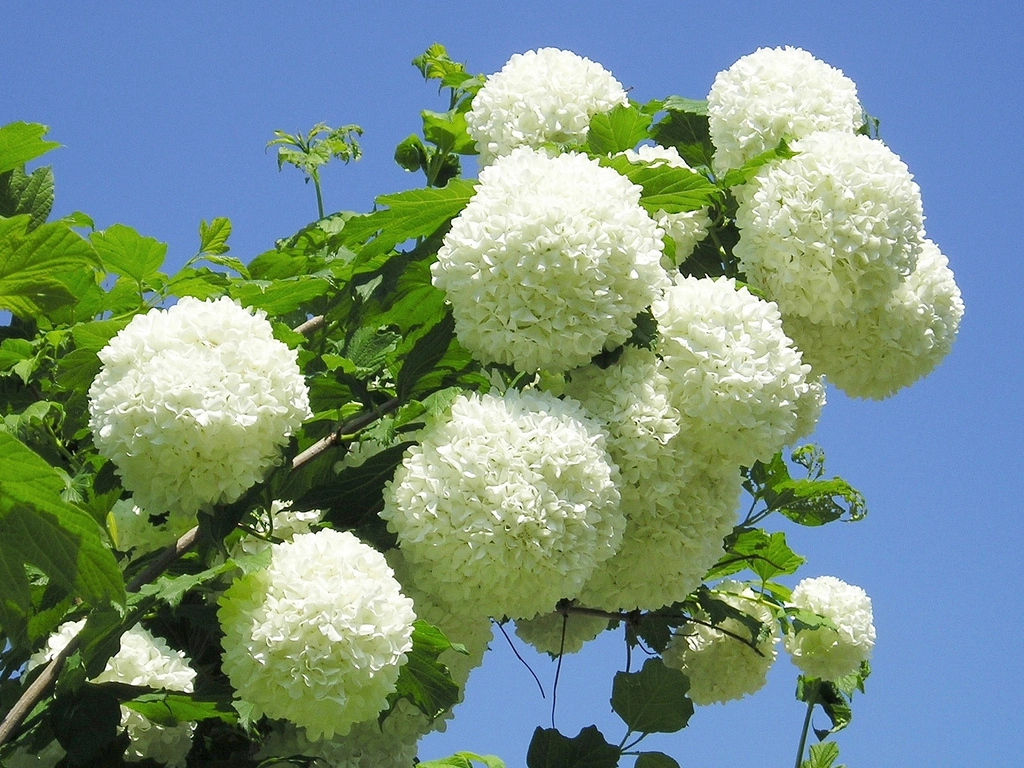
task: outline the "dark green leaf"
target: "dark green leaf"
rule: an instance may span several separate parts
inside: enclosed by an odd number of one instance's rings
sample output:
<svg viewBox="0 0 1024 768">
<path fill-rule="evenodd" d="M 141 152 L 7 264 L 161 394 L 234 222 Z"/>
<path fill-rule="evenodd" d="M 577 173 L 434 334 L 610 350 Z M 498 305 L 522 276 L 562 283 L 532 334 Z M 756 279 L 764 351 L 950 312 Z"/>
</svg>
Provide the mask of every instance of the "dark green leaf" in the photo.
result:
<svg viewBox="0 0 1024 768">
<path fill-rule="evenodd" d="M 436 145 L 441 153 L 453 152 L 457 154 L 469 155 L 476 154 L 476 148 L 475 141 L 469 136 L 465 115 L 453 110 L 445 113 L 441 113 L 425 110 L 421 114 L 423 125 L 423 134 L 426 140 Z"/>
<path fill-rule="evenodd" d="M 769 534 L 758 528 L 749 528 L 736 531 L 726 539 L 726 553 L 706 576 L 707 580 L 717 579 L 737 572 L 747 567 L 766 582 L 778 575 L 793 574 L 805 560 L 790 549 L 786 542 L 784 533 L 780 532 Z"/>
<path fill-rule="evenodd" d="M 72 765 L 103 765 L 99 758 L 117 738 L 120 720 L 120 707 L 117 697 L 111 692 L 98 685 L 86 685 L 74 693 L 59 697 L 55 701 L 50 712 L 51 726 L 61 746 L 67 753 L 67 760 Z"/>
<path fill-rule="evenodd" d="M 414 624 L 412 639 L 413 647 L 407 655 L 408 661 L 401 669 L 395 691 L 388 699 L 392 704 L 400 698 L 407 698 L 429 717 L 434 718 L 451 708 L 458 700 L 459 688 L 452 680 L 447 668 L 437 660 L 439 654 L 454 647 L 438 629 L 418 619 Z"/>
<path fill-rule="evenodd" d="M 24 214 L 30 215 L 29 232 L 45 222 L 51 211 L 54 199 L 54 181 L 51 167 L 47 166 L 37 169 L 27 176 L 21 168 L 17 168 L 4 174 L 0 174 L 0 216 L 9 217 Z"/>
<path fill-rule="evenodd" d="M 312 276 L 299 276 L 294 278 L 271 281 L 230 282 L 229 295 L 240 302 L 244 306 L 262 309 L 269 315 L 273 316 L 285 314 L 297 310 L 307 303 L 321 297 L 329 290 L 330 284 L 326 279 Z"/>
<path fill-rule="evenodd" d="M 451 756 L 435 760 L 417 763 L 418 768 L 446 768 L 450 766 L 454 768 L 470 768 L 474 762 L 480 762 L 487 768 L 505 768 L 505 763 L 497 757 L 492 755 L 481 755 L 469 752 L 459 752 Z"/>
<path fill-rule="evenodd" d="M 665 666 L 658 657 L 647 660 L 641 670 L 633 673 L 619 672 L 614 676 L 611 702 L 613 710 L 623 719 L 631 732 L 648 733 L 670 733 L 685 728 L 694 711 L 693 705 L 688 697 L 689 681 L 681 671 Z"/>
<path fill-rule="evenodd" d="M 43 154 L 60 146 L 58 142 L 46 141 L 41 138 L 50 130 L 47 126 L 32 123 L 14 122 L 0 128 L 0 174 L 10 171 Z"/>
<path fill-rule="evenodd" d="M 622 151 L 635 148 L 637 144 L 647 138 L 652 116 L 635 104 L 615 106 L 611 111 L 595 115 L 590 119 L 587 141 L 588 147 L 594 154 L 603 155 L 615 154 Z"/>
<path fill-rule="evenodd" d="M 634 768 L 680 768 L 678 762 L 671 757 L 661 752 L 645 752 L 638 755 Z"/>
<path fill-rule="evenodd" d="M 781 140 L 776 147 L 759 154 L 745 163 L 739 168 L 728 171 L 722 182 L 724 186 L 731 187 L 747 183 L 767 164 L 776 160 L 792 158 L 796 153 L 790 149 L 785 140 Z"/>
<path fill-rule="evenodd" d="M 820 740 L 824 739 L 828 734 L 837 732 L 848 726 L 852 719 L 852 710 L 848 699 L 833 682 L 804 676 L 799 676 L 796 697 L 800 701 L 811 703 L 820 706 L 830 720 L 831 726 L 827 729 L 814 729 Z"/>
<path fill-rule="evenodd" d="M 404 400 L 408 397 L 419 380 L 438 363 L 447 351 L 455 334 L 455 326 L 453 317 L 450 313 L 419 339 L 406 357 L 398 376 L 396 387 L 397 398 Z"/>
<path fill-rule="evenodd" d="M 621 752 L 619 748 L 608 743 L 596 726 L 589 726 L 582 729 L 576 737 L 570 739 L 554 729 L 536 728 L 527 753 L 527 768 L 616 768 Z"/>
<path fill-rule="evenodd" d="M 710 166 L 714 150 L 709 133 L 706 102 L 674 97 L 670 97 L 663 102 L 667 115 L 651 128 L 651 136 L 662 146 L 675 147 L 683 158 L 691 167 Z"/>
<path fill-rule="evenodd" d="M 394 155 L 395 162 L 407 171 L 414 172 L 426 167 L 428 160 L 426 151 L 419 136 L 412 134 L 397 145 Z"/>
</svg>

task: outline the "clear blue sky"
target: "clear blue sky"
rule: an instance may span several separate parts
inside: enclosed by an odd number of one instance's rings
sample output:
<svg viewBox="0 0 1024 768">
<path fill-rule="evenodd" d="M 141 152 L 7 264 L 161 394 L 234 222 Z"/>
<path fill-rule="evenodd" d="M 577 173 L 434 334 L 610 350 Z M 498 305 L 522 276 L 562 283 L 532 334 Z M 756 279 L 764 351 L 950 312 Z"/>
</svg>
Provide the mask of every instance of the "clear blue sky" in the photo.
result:
<svg viewBox="0 0 1024 768">
<path fill-rule="evenodd" d="M 418 128 L 421 108 L 442 108 L 434 88 L 423 83 L 409 60 L 437 40 L 473 71 L 494 72 L 514 53 L 542 46 L 564 47 L 603 63 L 640 101 L 672 94 L 703 98 L 718 71 L 759 46 L 797 45 L 840 68 L 856 82 L 864 106 L 882 120 L 882 137 L 909 165 L 923 191 L 928 233 L 949 257 L 968 309 L 953 353 L 933 376 L 884 403 L 852 401 L 833 391 L 815 439 L 827 450 L 829 468 L 865 492 L 871 513 L 859 524 L 788 533 L 795 549 L 810 559 L 807 575 L 831 574 L 864 587 L 873 598 L 878 639 L 867 695 L 856 700 L 852 727 L 838 737 L 849 768 L 1004 765 L 1024 752 L 1024 732 L 1019 721 L 1024 623 L 1019 579 L 1024 528 L 1020 490 L 1022 338 L 1019 275 L 1020 257 L 1024 16 L 1017 2 L 607 2 L 546 2 L 7 3 L 0 18 L 0 123 L 22 120 L 46 123 L 62 148 L 48 156 L 57 178 L 56 214 L 85 210 L 101 228 L 120 221 L 169 243 L 169 258 L 179 264 L 193 254 L 198 220 L 227 215 L 234 223 L 233 254 L 246 261 L 315 217 L 315 196 L 296 171 L 280 173 L 264 146 L 274 129 L 305 130 L 318 121 L 363 125 L 365 158 L 354 166 L 327 169 L 324 202 L 329 209 L 369 210 L 374 196 L 420 184 L 391 161 L 394 145 Z M 782 658 L 762 693 L 741 703 L 699 710 L 686 731 L 655 743 L 689 768 L 792 764 L 803 708 L 792 699 L 796 670 Z M 495 753 L 520 766 L 533 727 L 549 724 L 548 705 L 499 637 L 449 732 L 426 741 L 423 758 L 463 749 Z M 620 735 L 607 707 L 612 674 L 622 660 L 621 639 L 609 637 L 592 651 L 565 659 L 557 723 L 567 733 L 596 720 L 612 740 Z M 527 653 L 550 695 L 552 665 Z"/>
</svg>

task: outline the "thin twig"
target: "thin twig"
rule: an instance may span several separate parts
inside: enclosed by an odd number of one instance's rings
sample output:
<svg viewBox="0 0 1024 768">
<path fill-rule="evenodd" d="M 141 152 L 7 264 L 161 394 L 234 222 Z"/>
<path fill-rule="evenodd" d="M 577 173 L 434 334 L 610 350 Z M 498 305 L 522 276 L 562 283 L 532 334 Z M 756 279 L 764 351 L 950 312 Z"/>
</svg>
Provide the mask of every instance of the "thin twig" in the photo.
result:
<svg viewBox="0 0 1024 768">
<path fill-rule="evenodd" d="M 398 398 L 393 398 L 372 411 L 362 414 L 343 424 L 337 429 L 314 444 L 296 456 L 292 462 L 292 470 L 297 469 L 331 448 L 345 441 L 345 436 L 350 435 L 369 425 L 384 415 L 398 408 L 401 402 Z"/>
<path fill-rule="evenodd" d="M 318 315 L 313 317 L 294 328 L 294 331 L 305 336 L 307 336 L 323 327 L 325 324 L 325 316 L 321 315 Z"/>
</svg>

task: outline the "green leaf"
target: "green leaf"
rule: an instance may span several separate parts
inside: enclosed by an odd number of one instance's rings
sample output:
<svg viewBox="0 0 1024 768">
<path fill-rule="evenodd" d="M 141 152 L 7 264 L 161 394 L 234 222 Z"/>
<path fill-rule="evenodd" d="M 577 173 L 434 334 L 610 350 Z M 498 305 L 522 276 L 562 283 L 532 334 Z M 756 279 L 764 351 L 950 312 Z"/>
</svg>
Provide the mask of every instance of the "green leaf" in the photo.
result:
<svg viewBox="0 0 1024 768">
<path fill-rule="evenodd" d="M 453 110 L 443 113 L 424 110 L 421 113 L 423 124 L 423 134 L 426 140 L 436 145 L 441 153 L 453 152 L 457 154 L 468 155 L 477 154 L 475 142 L 469 134 L 465 114 Z"/>
<path fill-rule="evenodd" d="M 428 160 L 426 150 L 420 138 L 416 134 L 412 134 L 397 145 L 394 155 L 395 162 L 407 171 L 414 172 L 426 167 Z"/>
<path fill-rule="evenodd" d="M 613 710 L 622 718 L 631 732 L 648 733 L 671 733 L 685 728 L 694 711 L 693 705 L 688 696 L 689 682 L 685 674 L 664 665 L 659 658 L 649 658 L 641 670 L 633 673 L 619 672 L 614 676 L 611 702 Z"/>
<path fill-rule="evenodd" d="M 747 471 L 744 486 L 755 499 L 764 500 L 767 511 L 776 510 L 794 522 L 807 526 L 816 526 L 842 519 L 853 521 L 861 520 L 867 513 L 864 497 L 846 481 L 838 477 L 822 479 L 824 471 L 824 452 L 815 445 L 807 445 L 792 451 L 793 461 L 807 469 L 808 478 L 792 478 L 780 452 L 769 463 L 755 462 Z"/>
<path fill-rule="evenodd" d="M 432 234 L 461 212 L 472 196 L 475 188 L 475 181 L 457 179 L 451 181 L 444 187 L 415 190 L 378 197 L 376 203 L 387 208 L 365 216 L 354 217 L 347 222 L 342 232 L 346 244 L 356 245 L 375 235 L 374 239 L 360 250 L 360 259 L 364 261 L 389 251 L 407 240 Z"/>
<path fill-rule="evenodd" d="M 23 595 L 28 581 L 23 567 L 29 562 L 71 593 L 95 606 L 113 601 L 124 604 L 125 596 L 123 580 L 115 560 L 104 542 L 102 529 L 87 513 L 60 498 L 66 482 L 50 465 L 10 435 L 0 432 L 0 557 L 3 580 L 2 594 Z"/>
<path fill-rule="evenodd" d="M 401 668 L 395 691 L 388 699 L 392 705 L 400 698 L 406 698 L 413 702 L 422 712 L 432 719 L 450 709 L 458 700 L 459 687 L 452 681 L 448 668 L 437 660 L 441 653 L 453 647 L 441 631 L 420 619 L 413 624 L 412 649 L 407 655 L 407 663 Z"/>
<path fill-rule="evenodd" d="M 604 155 L 615 154 L 634 147 L 640 142 L 647 138 L 652 116 L 634 104 L 616 106 L 610 111 L 594 115 L 590 120 L 587 138 L 587 145 L 593 154 Z"/>
<path fill-rule="evenodd" d="M 555 729 L 545 729 L 538 727 L 534 732 L 527 754 L 527 768 L 616 768 L 621 752 L 619 748 L 608 743 L 596 726 L 589 726 L 582 729 L 576 737 L 570 739 Z"/>
<path fill-rule="evenodd" d="M 450 766 L 454 768 L 470 768 L 474 762 L 480 762 L 487 768 L 505 768 L 505 763 L 497 757 L 492 755 L 481 755 L 470 752 L 459 752 L 451 756 L 435 760 L 417 763 L 418 768 L 446 768 Z"/>
<path fill-rule="evenodd" d="M 438 323 L 419 339 L 406 357 L 399 372 L 396 385 L 396 395 L 401 400 L 405 400 L 410 394 L 417 383 L 425 374 L 433 369 L 446 353 L 455 335 L 455 322 L 450 312 Z"/>
<path fill-rule="evenodd" d="M 678 762 L 671 757 L 661 752 L 645 752 L 638 755 L 634 768 L 680 768 Z"/>
<path fill-rule="evenodd" d="M 789 159 L 797 154 L 789 148 L 787 143 L 783 138 L 776 147 L 761 153 L 746 162 L 739 168 L 728 171 L 722 180 L 722 184 L 727 187 L 731 187 L 747 183 L 767 164 L 779 159 Z"/>
<path fill-rule="evenodd" d="M 220 255 L 229 251 L 230 247 L 227 242 L 232 230 L 231 222 L 228 218 L 219 217 L 214 219 L 209 224 L 203 219 L 199 226 L 200 244 L 200 252 L 205 254 Z"/>
<path fill-rule="evenodd" d="M 47 126 L 33 123 L 15 122 L 0 128 L 0 173 L 4 173 L 23 165 L 27 162 L 61 145 L 57 142 L 45 141 L 42 137 L 50 130 Z"/>
<path fill-rule="evenodd" d="M 848 726 L 852 719 L 852 710 L 848 699 L 834 682 L 799 676 L 796 695 L 797 700 L 820 706 L 830 720 L 831 727 L 827 729 L 814 729 L 819 739 L 824 739 L 828 734 L 837 732 Z"/>
<path fill-rule="evenodd" d="M 273 316 L 285 314 L 297 310 L 307 303 L 325 295 L 330 288 L 330 284 L 324 277 L 304 276 L 272 281 L 250 281 L 246 282 L 234 281 L 229 284 L 229 295 L 240 302 L 244 306 L 262 309 L 269 315 Z"/>
<path fill-rule="evenodd" d="M 63 305 L 73 304 L 78 300 L 60 279 L 62 275 L 98 265 L 99 261 L 91 245 L 68 226 L 61 223 L 44 224 L 30 231 L 31 217 L 26 214 L 0 220 L 0 309 L 8 309 L 20 317 L 29 317 Z"/>
<path fill-rule="evenodd" d="M 29 232 L 45 222 L 51 211 L 54 199 L 54 183 L 52 169 L 47 166 L 36 169 L 29 176 L 20 168 L 16 168 L 4 174 L 0 174 L 0 216 L 9 217 L 24 214 L 30 215 Z"/>
<path fill-rule="evenodd" d="M 149 237 L 142 236 L 132 228 L 116 223 L 104 231 L 94 232 L 89 237 L 107 270 L 116 274 L 132 278 L 139 283 L 157 272 L 165 260 L 167 245 Z"/>
<path fill-rule="evenodd" d="M 801 763 L 801 768 L 832 768 L 839 755 L 839 746 L 834 742 L 822 742 L 818 744 L 811 745 L 809 758 Z M 833 768 L 846 768 L 842 764 Z"/>
<path fill-rule="evenodd" d="M 86 685 L 77 691 L 57 698 L 54 702 L 50 712 L 52 727 L 58 741 L 67 753 L 67 762 L 72 765 L 104 765 L 109 764 L 100 758 L 110 747 L 117 738 L 120 720 L 120 706 L 117 698 L 113 693 L 98 685 Z"/>
<path fill-rule="evenodd" d="M 717 202 L 721 194 L 718 188 L 705 177 L 688 169 L 671 166 L 661 162 L 631 162 L 623 155 L 601 160 L 602 164 L 611 167 L 643 188 L 641 203 L 651 214 L 660 211 L 671 213 L 697 210 Z"/>
<path fill-rule="evenodd" d="M 706 101 L 698 101 L 676 97 L 670 97 L 663 102 L 667 115 L 651 128 L 651 135 L 661 146 L 677 148 L 682 158 L 692 167 L 710 166 L 714 151 L 709 132 Z"/>
<path fill-rule="evenodd" d="M 232 725 L 238 721 L 238 714 L 232 706 L 230 698 L 224 699 L 177 693 L 154 693 L 142 695 L 122 703 L 122 705 L 145 716 L 151 722 L 167 727 L 186 722 L 198 722 L 215 719 Z"/>
<path fill-rule="evenodd" d="M 794 553 L 787 545 L 784 533 L 780 532 L 769 534 L 758 528 L 746 528 L 734 531 L 726 540 L 726 553 L 706 576 L 706 580 L 717 579 L 748 568 L 760 577 L 763 581 L 767 581 L 779 575 L 793 574 L 806 560 Z"/>
</svg>

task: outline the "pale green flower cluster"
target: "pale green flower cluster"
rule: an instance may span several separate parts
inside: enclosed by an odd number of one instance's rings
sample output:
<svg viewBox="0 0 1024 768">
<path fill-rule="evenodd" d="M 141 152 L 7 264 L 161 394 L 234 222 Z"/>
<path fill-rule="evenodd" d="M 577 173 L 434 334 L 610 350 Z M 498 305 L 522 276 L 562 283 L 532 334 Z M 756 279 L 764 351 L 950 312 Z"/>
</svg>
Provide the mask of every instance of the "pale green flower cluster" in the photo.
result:
<svg viewBox="0 0 1024 768">
<path fill-rule="evenodd" d="M 814 613 L 829 622 L 819 626 L 796 628 L 786 634 L 783 643 L 793 662 L 805 675 L 832 681 L 858 671 L 862 663 L 868 660 L 875 642 L 875 631 L 871 601 L 863 589 L 846 583 L 832 576 L 803 579 L 794 590 L 789 602 L 793 607 Z"/>
</svg>

